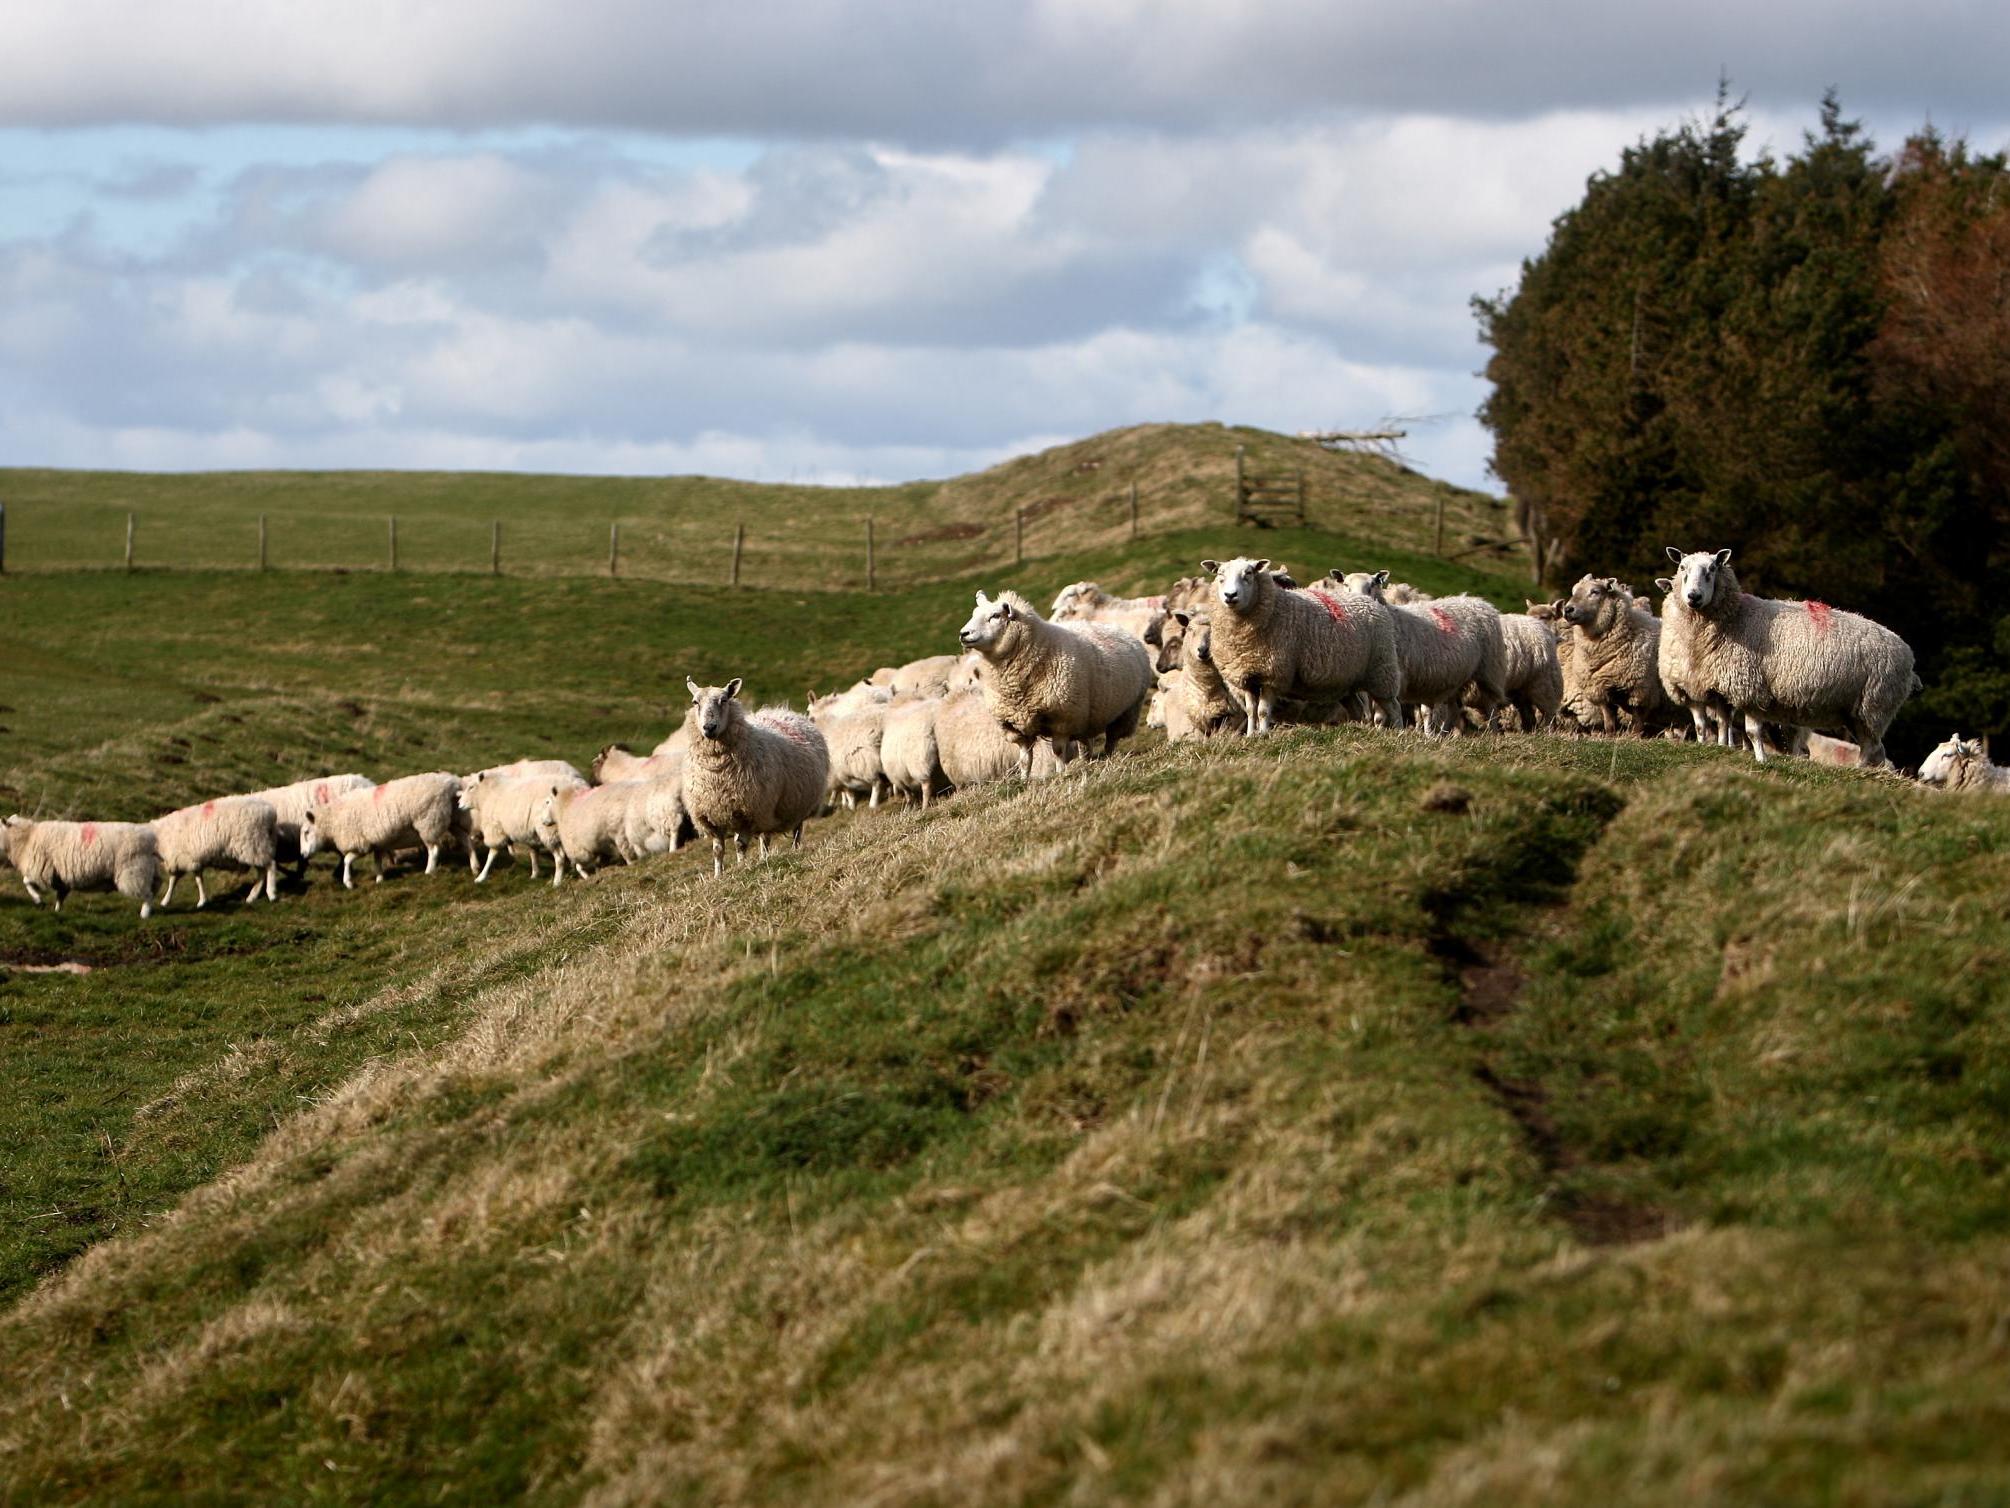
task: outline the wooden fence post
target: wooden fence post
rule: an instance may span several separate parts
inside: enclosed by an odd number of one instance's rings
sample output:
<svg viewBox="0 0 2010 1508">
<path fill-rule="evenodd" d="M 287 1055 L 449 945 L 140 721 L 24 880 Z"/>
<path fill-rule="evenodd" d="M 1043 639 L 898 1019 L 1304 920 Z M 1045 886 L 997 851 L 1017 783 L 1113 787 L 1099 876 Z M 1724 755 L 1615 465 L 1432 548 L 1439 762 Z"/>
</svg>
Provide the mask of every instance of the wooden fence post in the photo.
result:
<svg viewBox="0 0 2010 1508">
<path fill-rule="evenodd" d="M 129 511 L 127 519 L 125 538 L 124 561 L 124 567 L 127 572 L 131 572 L 133 568 L 135 524 L 136 515 Z"/>
<path fill-rule="evenodd" d="M 1443 491 L 1439 491 L 1436 496 L 1434 538 L 1434 555 L 1443 558 L 1443 546 L 1445 501 Z"/>
<path fill-rule="evenodd" d="M 389 569 L 393 572 L 398 571 L 397 548 L 397 522 L 394 514 L 388 518 L 389 528 Z"/>
<path fill-rule="evenodd" d="M 873 519 L 870 515 L 867 520 L 866 543 L 867 588 L 869 593 L 876 591 L 875 529 Z"/>
<path fill-rule="evenodd" d="M 610 543 L 608 567 L 610 578 L 618 576 L 619 526 L 618 521 L 610 524 Z"/>
<path fill-rule="evenodd" d="M 500 552 L 501 530 L 500 520 L 492 521 L 491 560 L 492 575 L 500 575 Z"/>
<path fill-rule="evenodd" d="M 1015 565 L 1023 564 L 1023 531 L 1025 512 L 1024 507 L 1015 509 L 1015 541 L 1014 545 L 1015 559 Z"/>
<path fill-rule="evenodd" d="M 1139 534 L 1139 507 L 1137 483 L 1133 480 L 1129 489 L 1129 521 L 1131 542 L 1136 542 Z"/>
<path fill-rule="evenodd" d="M 1246 495 L 1245 474 L 1245 447 L 1238 445 L 1235 454 L 1235 513 L 1238 520 L 1242 517 Z"/>
<path fill-rule="evenodd" d="M 741 564 L 744 540 L 744 522 L 737 522 L 735 532 L 731 569 L 730 584 L 736 588 L 740 585 Z"/>
<path fill-rule="evenodd" d="M 266 571 L 268 566 L 268 536 L 267 515 L 260 514 L 258 526 L 258 569 L 262 572 Z"/>
</svg>

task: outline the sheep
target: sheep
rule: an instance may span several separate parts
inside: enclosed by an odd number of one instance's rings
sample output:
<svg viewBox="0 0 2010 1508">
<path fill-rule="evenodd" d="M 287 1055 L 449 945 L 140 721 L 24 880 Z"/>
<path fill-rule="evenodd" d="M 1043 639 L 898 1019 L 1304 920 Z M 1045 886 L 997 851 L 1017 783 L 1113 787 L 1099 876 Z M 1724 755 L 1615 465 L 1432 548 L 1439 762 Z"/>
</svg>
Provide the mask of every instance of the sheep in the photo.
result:
<svg viewBox="0 0 2010 1508">
<path fill-rule="evenodd" d="M 280 856 L 298 858 L 302 821 L 308 809 L 325 807 L 346 794 L 373 789 L 375 782 L 361 774 L 345 774 L 314 777 L 283 786 L 248 793 L 248 799 L 264 800 L 273 806 L 277 821 L 276 833 Z"/>
<path fill-rule="evenodd" d="M 583 788 L 588 784 L 583 776 L 569 764 L 560 769 L 501 775 L 486 770 L 462 785 L 457 805 L 469 814 L 472 836 L 488 852 L 475 877 L 478 884 L 486 881 L 499 851 L 526 847 L 532 879 L 538 876 L 537 852 L 544 845 L 538 831 L 538 817 L 543 802 L 553 790 Z"/>
<path fill-rule="evenodd" d="M 163 909 L 169 904 L 179 876 L 194 874 L 200 910 L 207 902 L 203 872 L 205 868 L 250 869 L 254 878 L 243 899 L 248 904 L 256 901 L 262 889 L 268 901 L 276 899 L 278 814 L 272 803 L 256 797 L 230 797 L 180 809 L 153 821 L 159 868 L 168 881 L 158 903 Z"/>
<path fill-rule="evenodd" d="M 629 844 L 639 855 L 678 851 L 697 834 L 683 799 L 682 762 L 675 773 L 646 781 L 644 791 L 630 802 L 630 813 L 626 834 Z"/>
<path fill-rule="evenodd" d="M 588 787 L 551 784 L 541 787 L 535 811 L 536 837 L 554 857 L 553 888 L 559 886 L 568 861 L 579 878 L 586 878 L 590 870 L 615 859 L 632 865 L 638 852 L 631 838 L 631 825 L 647 828 L 646 800 L 655 782 L 647 780 L 626 780 Z"/>
<path fill-rule="evenodd" d="M 1990 761 L 1987 739 L 1965 740 L 1957 733 L 1930 752 L 1918 769 L 1918 778 L 1922 783 L 1950 790 L 1965 790 L 2010 796 L 2010 769 L 1996 766 Z"/>
<path fill-rule="evenodd" d="M 453 830 L 458 809 L 459 780 L 447 772 L 433 772 L 400 778 L 341 798 L 326 807 L 310 810 L 303 819 L 301 853 L 309 858 L 324 845 L 342 855 L 341 884 L 353 890 L 352 867 L 355 857 L 368 852 L 376 861 L 376 882 L 384 880 L 386 854 L 401 847 L 422 846 L 426 852 L 425 874 L 434 874 L 442 842 Z"/>
<path fill-rule="evenodd" d="M 1389 605 L 1413 605 L 1430 602 L 1436 600 L 1432 594 L 1425 592 L 1409 583 L 1393 583 L 1387 585 L 1382 598 Z"/>
<path fill-rule="evenodd" d="M 929 807 L 933 795 L 947 783 L 940 761 L 934 718 L 943 698 L 907 699 L 889 706 L 884 713 L 879 753 L 881 770 L 891 793 L 918 799 L 924 811 Z"/>
<path fill-rule="evenodd" d="M 1385 603 L 1388 571 L 1344 573 L 1334 569 L 1328 577 L 1353 594 L 1384 605 L 1402 674 L 1403 698 L 1408 706 L 1425 708 L 1430 731 L 1449 731 L 1461 700 L 1470 700 L 1487 724 L 1506 697 L 1506 650 L 1498 609 L 1480 599 L 1460 595 L 1407 606 Z"/>
<path fill-rule="evenodd" d="M 1688 625 L 1687 673 L 1696 689 L 1723 702 L 1731 719 L 1741 720 L 1759 763 L 1766 759 L 1763 719 L 1845 737 L 1861 746 L 1863 766 L 1873 768 L 1888 764 L 1882 739 L 1901 706 L 1920 686 L 1911 649 L 1900 636 L 1869 619 L 1821 603 L 1768 599 L 1742 593 L 1730 563 L 1731 551 L 1684 553 L 1670 546 L 1669 556 L 1678 562 L 1671 591 L 1695 617 Z"/>
<path fill-rule="evenodd" d="M 1174 615 L 1180 624 L 1182 659 L 1166 695 L 1165 726 L 1169 741 L 1184 741 L 1214 737 L 1243 719 L 1243 709 L 1223 679 L 1213 660 L 1209 616 L 1182 611 Z"/>
<path fill-rule="evenodd" d="M 1137 637 L 1148 646 L 1159 646 L 1168 608 L 1164 595 L 1129 598 L 1115 597 L 1093 582 L 1083 581 L 1066 586 L 1057 596 L 1048 620 L 1103 623 L 1121 628 Z"/>
<path fill-rule="evenodd" d="M 150 825 L 119 822 L 36 821 L 17 814 L 0 823 L 0 858 L 18 870 L 30 899 L 38 906 L 42 903 L 38 885 L 50 887 L 55 897 L 54 910 L 60 913 L 65 897 L 73 891 L 113 890 L 140 903 L 140 918 L 151 916 L 153 888 L 160 874 L 156 837 Z"/>
<path fill-rule="evenodd" d="M 1614 578 L 1585 575 L 1560 607 L 1561 618 L 1571 626 L 1571 652 L 1559 660 L 1565 670 L 1565 702 L 1583 707 L 1608 736 L 1627 728 L 1643 737 L 1667 721 L 1670 709 L 1659 669 L 1661 621 L 1638 606 L 1629 588 Z"/>
<path fill-rule="evenodd" d="M 1552 722 L 1562 705 L 1564 683 L 1556 635 L 1549 625 L 1526 614 L 1502 613 L 1499 618 L 1505 654 L 1503 688 L 1524 732 L 1534 732 Z"/>
<path fill-rule="evenodd" d="M 947 654 L 925 657 L 897 668 L 889 686 L 895 696 L 938 697 L 947 693 L 951 682 L 960 674 L 960 655 Z"/>
<path fill-rule="evenodd" d="M 1052 624 L 1040 616 L 1024 598 L 1009 590 L 994 601 L 979 590 L 974 612 L 960 631 L 961 643 L 983 656 L 982 691 L 993 714 L 1021 749 L 1020 774 L 1031 776 L 1033 741 L 1046 737 L 1064 764 L 1069 742 L 1101 740 L 1100 757 L 1107 757 L 1121 740 L 1136 732 L 1153 679 L 1149 655 L 1140 639 L 1112 625 L 1093 623 Z"/>
<path fill-rule="evenodd" d="M 1270 731 L 1280 698 L 1295 696 L 1348 702 L 1360 692 L 1380 707 L 1393 726 L 1404 727 L 1402 670 L 1396 650 L 1389 608 L 1371 598 L 1318 590 L 1304 591 L 1284 587 L 1270 570 L 1271 562 L 1239 557 L 1228 562 L 1202 561 L 1203 568 L 1214 574 L 1222 612 L 1209 612 L 1211 657 L 1223 680 L 1244 707 L 1246 737 Z"/>
<path fill-rule="evenodd" d="M 851 810 L 862 796 L 873 810 L 878 807 L 886 780 L 882 757 L 882 741 L 889 709 L 887 701 L 848 702 L 849 692 L 810 701 L 810 714 L 826 740 L 830 764 L 830 793 Z M 849 706 L 852 710 L 834 710 Z"/>
<path fill-rule="evenodd" d="M 804 822 L 820 808 L 827 787 L 830 755 L 822 735 L 808 718 L 779 707 L 747 714 L 737 699 L 743 682 L 736 676 L 723 687 L 701 687 L 688 677 L 686 684 L 694 705 L 688 717 L 695 727 L 684 771 L 684 805 L 697 831 L 712 840 L 715 879 L 722 873 L 724 839 L 731 834 L 739 861 L 744 862 L 748 836 L 758 836 L 761 859 L 767 858 L 770 835 L 789 832 L 799 848 Z"/>
<path fill-rule="evenodd" d="M 673 768 L 678 755 L 672 752 L 643 756 L 635 754 L 617 742 L 604 747 L 591 763 L 592 784 L 603 784 L 655 778 Z"/>
</svg>

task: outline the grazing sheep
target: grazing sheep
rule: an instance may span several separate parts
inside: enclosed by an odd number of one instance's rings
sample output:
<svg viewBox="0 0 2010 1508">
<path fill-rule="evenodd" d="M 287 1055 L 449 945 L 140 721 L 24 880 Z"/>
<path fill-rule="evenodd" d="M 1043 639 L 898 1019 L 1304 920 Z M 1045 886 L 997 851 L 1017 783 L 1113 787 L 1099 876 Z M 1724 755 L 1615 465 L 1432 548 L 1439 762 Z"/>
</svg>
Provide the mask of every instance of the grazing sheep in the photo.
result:
<svg viewBox="0 0 2010 1508">
<path fill-rule="evenodd" d="M 646 811 L 642 811 L 653 782 L 645 780 L 628 780 L 588 787 L 551 784 L 542 787 L 534 818 L 537 838 L 554 857 L 553 887 L 559 886 L 568 861 L 581 880 L 601 864 L 617 860 L 632 865 L 638 853 L 631 840 L 631 818 L 637 826 L 646 822 Z"/>
<path fill-rule="evenodd" d="M 1449 731 L 1458 721 L 1457 710 L 1463 701 L 1471 703 L 1487 725 L 1506 698 L 1506 650 L 1499 611 L 1479 598 L 1454 596 L 1411 605 L 1389 605 L 1385 600 L 1388 571 L 1344 573 L 1334 569 L 1328 576 L 1347 591 L 1384 604 L 1402 673 L 1403 699 L 1408 706 L 1425 709 L 1426 726 L 1433 732 Z"/>
<path fill-rule="evenodd" d="M 1930 752 L 1919 768 L 1918 777 L 1922 783 L 1950 790 L 1968 790 L 2010 796 L 2010 770 L 1996 766 L 1990 761 L 1987 739 L 1965 740 L 1957 733 Z"/>
<path fill-rule="evenodd" d="M 1031 775 L 1033 742 L 1050 739 L 1057 757 L 1065 763 L 1070 741 L 1102 742 L 1098 755 L 1105 757 L 1136 730 L 1154 678 L 1146 646 L 1135 636 L 1111 625 L 1096 623 L 1050 624 L 1019 594 L 1007 591 L 994 601 L 978 591 L 975 610 L 960 632 L 961 641 L 985 660 L 980 686 L 994 717 L 1021 749 L 1021 775 Z"/>
<path fill-rule="evenodd" d="M 268 901 L 276 899 L 278 815 L 272 803 L 257 797 L 230 797 L 177 810 L 153 821 L 159 867 L 168 882 L 157 904 L 164 908 L 169 904 L 179 876 L 193 873 L 198 891 L 198 910 L 207 904 L 203 873 L 206 868 L 249 869 L 254 877 L 244 898 L 247 904 L 256 901 L 262 888 Z"/>
<path fill-rule="evenodd" d="M 715 879 L 722 872 L 724 839 L 731 834 L 739 861 L 744 861 L 748 836 L 758 836 L 761 858 L 767 858 L 770 835 L 789 832 L 799 848 L 804 822 L 820 808 L 828 783 L 829 759 L 826 742 L 811 720 L 784 708 L 767 708 L 748 715 L 737 699 L 742 683 L 736 676 L 723 687 L 701 687 L 687 677 L 694 733 L 684 771 L 684 805 L 697 831 L 712 839 Z"/>
<path fill-rule="evenodd" d="M 453 832 L 458 808 L 459 780 L 447 772 L 432 772 L 397 779 L 341 798 L 326 807 L 310 810 L 303 819 L 301 849 L 303 857 L 310 857 L 323 846 L 342 855 L 341 884 L 353 890 L 352 867 L 355 858 L 367 852 L 375 858 L 377 883 L 384 879 L 386 854 L 403 847 L 422 846 L 426 852 L 425 874 L 434 874 L 442 842 Z"/>
<path fill-rule="evenodd" d="M 881 699 L 865 702 L 848 701 L 849 692 L 810 701 L 810 715 L 825 738 L 830 758 L 830 793 L 851 810 L 862 797 L 870 808 L 877 809 L 886 780 L 882 759 L 882 741 L 890 705 Z M 848 705 L 852 710 L 834 710 Z"/>
<path fill-rule="evenodd" d="M 1571 649 L 1565 664 L 1565 702 L 1586 705 L 1605 733 L 1614 734 L 1626 729 L 1644 737 L 1668 720 L 1670 709 L 1659 670 L 1660 619 L 1638 606 L 1630 590 L 1614 578 L 1581 577 L 1560 612 L 1572 631 Z"/>
<path fill-rule="evenodd" d="M 290 859 L 299 858 L 301 824 L 308 809 L 326 807 L 345 795 L 372 789 L 375 783 L 366 776 L 352 773 L 309 778 L 284 786 L 248 793 L 248 799 L 264 800 L 273 806 L 277 821 L 276 831 L 280 858 Z"/>
<path fill-rule="evenodd" d="M 1688 626 L 1687 676 L 1706 696 L 1721 699 L 1731 718 L 1741 721 L 1758 760 L 1765 761 L 1764 720 L 1845 737 L 1861 746 L 1866 768 L 1887 764 L 1883 737 L 1904 701 L 1920 688 L 1912 651 L 1900 636 L 1867 618 L 1819 603 L 1759 598 L 1742 592 L 1730 563 L 1731 551 L 1683 553 L 1671 547 L 1668 554 L 1678 562 L 1670 596 L 1679 597 L 1695 618 Z"/>
<path fill-rule="evenodd" d="M 1402 674 L 1388 608 L 1374 599 L 1332 590 L 1301 591 L 1283 586 L 1270 570 L 1271 562 L 1238 557 L 1228 562 L 1202 561 L 1203 568 L 1214 573 L 1222 609 L 1209 614 L 1210 655 L 1224 682 L 1244 707 L 1246 736 L 1270 731 L 1279 701 L 1288 697 L 1348 702 L 1361 693 L 1381 708 L 1393 727 L 1404 727 Z"/>
<path fill-rule="evenodd" d="M 941 765 L 934 723 L 942 698 L 905 699 L 888 707 L 883 714 L 880 753 L 881 770 L 891 793 L 918 800 L 925 811 L 934 795 L 948 783 Z"/>
<path fill-rule="evenodd" d="M 27 893 L 36 906 L 42 904 L 38 885 L 50 887 L 55 897 L 54 909 L 60 913 L 65 897 L 73 891 L 114 891 L 140 903 L 140 918 L 150 917 L 159 867 L 155 833 L 148 825 L 118 822 L 35 821 L 17 814 L 0 823 L 0 859 L 12 865 L 21 875 Z"/>
<path fill-rule="evenodd" d="M 485 771 L 462 786 L 458 805 L 470 815 L 472 835 L 487 852 L 476 878 L 478 884 L 486 881 L 498 852 L 506 849 L 513 855 L 520 844 L 528 854 L 531 878 L 538 877 L 537 854 L 540 846 L 553 853 L 538 832 L 538 818 L 542 807 L 552 790 L 585 788 L 588 782 L 569 764 L 561 770 L 500 775 Z"/>
</svg>

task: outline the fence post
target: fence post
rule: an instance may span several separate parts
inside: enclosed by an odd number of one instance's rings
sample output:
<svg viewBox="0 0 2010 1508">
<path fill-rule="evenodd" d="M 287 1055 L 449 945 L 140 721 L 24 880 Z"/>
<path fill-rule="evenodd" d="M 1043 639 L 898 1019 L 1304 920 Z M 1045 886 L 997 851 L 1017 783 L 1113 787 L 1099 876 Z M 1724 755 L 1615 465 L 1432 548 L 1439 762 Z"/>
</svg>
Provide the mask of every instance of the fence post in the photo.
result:
<svg viewBox="0 0 2010 1508">
<path fill-rule="evenodd" d="M 396 572 L 398 568 L 397 549 L 397 523 L 395 515 L 391 515 L 388 520 L 389 526 L 389 568 L 392 572 Z"/>
<path fill-rule="evenodd" d="M 268 538 L 267 515 L 260 514 L 258 524 L 258 568 L 262 573 L 268 569 L 268 551 L 267 546 Z"/>
<path fill-rule="evenodd" d="M 135 524 L 136 514 L 128 512 L 125 537 L 124 562 L 124 567 L 127 572 L 131 572 L 133 568 Z"/>
<path fill-rule="evenodd" d="M 610 524 L 609 574 L 611 578 L 618 576 L 619 526 L 618 521 Z"/>
<path fill-rule="evenodd" d="M 1139 508 L 1137 483 L 1133 479 L 1129 489 L 1129 512 L 1130 538 L 1132 542 L 1136 542 L 1139 534 Z"/>
<path fill-rule="evenodd" d="M 736 522 L 730 581 L 731 586 L 736 588 L 740 585 L 741 563 L 744 540 L 744 522 Z"/>
<path fill-rule="evenodd" d="M 500 552 L 501 530 L 500 520 L 492 521 L 491 562 L 491 569 L 492 575 L 500 576 Z"/>
<path fill-rule="evenodd" d="M 1246 492 L 1245 465 L 1245 447 L 1238 445 L 1235 454 L 1235 514 L 1238 520 L 1243 516 Z"/>
<path fill-rule="evenodd" d="M 1435 506 L 1434 555 L 1443 558 L 1443 545 L 1445 501 L 1443 492 L 1439 491 L 1436 497 Z"/>
<path fill-rule="evenodd" d="M 870 515 L 867 520 L 866 542 L 867 587 L 869 593 L 876 590 L 876 569 L 874 520 Z"/>
<path fill-rule="evenodd" d="M 1297 500 L 1298 522 L 1301 527 L 1305 527 L 1307 522 L 1306 513 L 1306 488 L 1304 472 L 1301 468 L 1297 476 Z"/>
<path fill-rule="evenodd" d="M 1023 564 L 1023 530 L 1025 509 L 1021 507 L 1015 509 L 1015 565 Z"/>
</svg>

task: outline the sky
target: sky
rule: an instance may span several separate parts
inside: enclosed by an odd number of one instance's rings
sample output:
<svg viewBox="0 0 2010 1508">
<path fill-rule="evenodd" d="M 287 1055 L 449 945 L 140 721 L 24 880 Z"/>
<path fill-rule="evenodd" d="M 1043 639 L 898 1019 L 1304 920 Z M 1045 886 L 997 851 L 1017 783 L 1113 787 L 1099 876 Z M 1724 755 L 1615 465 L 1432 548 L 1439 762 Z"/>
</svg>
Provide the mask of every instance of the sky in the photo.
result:
<svg viewBox="0 0 2010 1508">
<path fill-rule="evenodd" d="M 1366 5 L 1353 0 L 566 0 L 0 0 L 0 465 L 183 469 L 263 467 L 474 468 L 848 482 L 946 476 L 1121 424 L 1218 419 L 1288 431 L 1413 419 L 1405 454 L 1425 472 L 1492 489 L 1471 297 L 1510 287 L 1554 220 L 1630 142 L 1708 110 L 1722 76 L 1746 102 L 1750 150 L 1794 151 L 1829 86 L 1887 148 L 1926 121 L 1990 151 L 2010 145 L 2010 5 L 1716 0 L 1649 9 L 1593 0 Z"/>
</svg>

